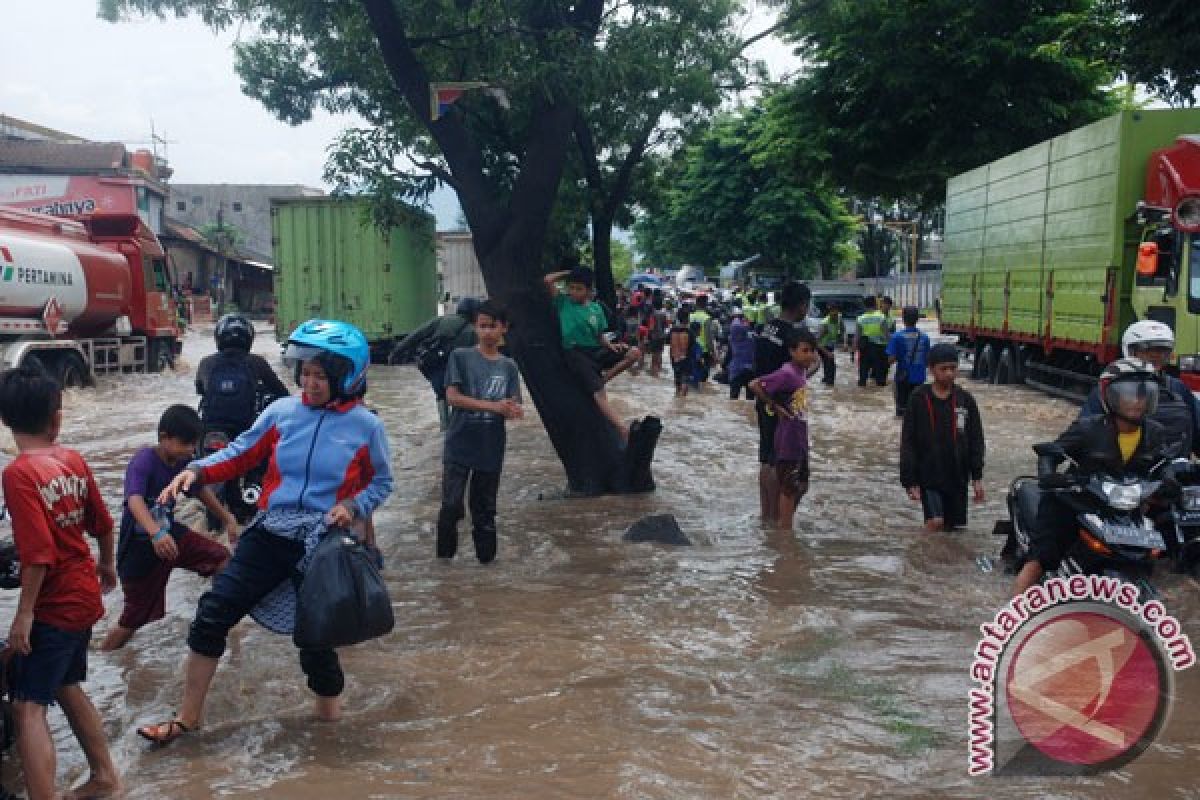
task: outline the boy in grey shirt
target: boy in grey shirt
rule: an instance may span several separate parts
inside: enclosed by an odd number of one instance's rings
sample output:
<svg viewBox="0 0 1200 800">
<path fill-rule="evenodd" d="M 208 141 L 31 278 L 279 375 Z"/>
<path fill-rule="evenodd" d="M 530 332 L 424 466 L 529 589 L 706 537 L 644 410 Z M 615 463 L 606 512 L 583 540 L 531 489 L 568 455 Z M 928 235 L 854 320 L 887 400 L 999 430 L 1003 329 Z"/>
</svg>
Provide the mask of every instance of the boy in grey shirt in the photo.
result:
<svg viewBox="0 0 1200 800">
<path fill-rule="evenodd" d="M 445 382 L 447 403 L 453 410 L 445 436 L 441 509 L 438 516 L 436 553 L 439 558 L 452 559 L 457 551 L 458 523 L 464 516 L 464 497 L 468 491 L 476 556 L 484 565 L 494 559 L 497 546 L 495 518 L 497 494 L 505 447 L 505 420 L 522 418 L 523 414 L 518 371 L 515 362 L 499 353 L 499 345 L 507 330 L 507 314 L 497 304 L 487 301 L 476 312 L 475 330 L 478 338 L 476 347 L 455 349 L 448 359 Z"/>
</svg>

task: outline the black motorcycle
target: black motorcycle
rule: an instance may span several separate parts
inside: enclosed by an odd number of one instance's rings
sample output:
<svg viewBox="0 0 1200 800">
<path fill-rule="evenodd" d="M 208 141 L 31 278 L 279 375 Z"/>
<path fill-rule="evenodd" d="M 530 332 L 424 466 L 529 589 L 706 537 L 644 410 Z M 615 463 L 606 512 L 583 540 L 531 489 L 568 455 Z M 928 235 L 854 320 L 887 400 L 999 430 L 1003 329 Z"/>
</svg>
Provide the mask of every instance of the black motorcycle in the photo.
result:
<svg viewBox="0 0 1200 800">
<path fill-rule="evenodd" d="M 1157 517 L 1158 528 L 1163 531 L 1177 571 L 1200 577 L 1200 467 L 1181 459 L 1168 466 L 1166 480 L 1177 487 L 1172 503 L 1166 511 Z"/>
<path fill-rule="evenodd" d="M 1166 458 L 1151 470 L 1152 479 L 1096 473 L 1056 473 L 1056 463 L 1067 457 L 1056 444 L 1034 445 L 1039 458 L 1039 477 L 1018 477 L 1012 482 L 1007 498 L 1010 519 L 998 521 L 994 533 L 1007 537 L 1001 556 L 1010 572 L 1016 573 L 1029 557 L 1030 539 L 1041 498 L 1049 492 L 1056 495 L 1076 513 L 1077 536 L 1055 573 L 1048 573 L 1047 577 L 1068 577 L 1076 574 L 1116 576 L 1139 587 L 1144 600 L 1158 595 L 1149 581 L 1156 565 L 1168 552 L 1168 544 L 1156 526 L 1152 508 L 1170 508 L 1174 483 L 1162 480 L 1169 462 Z"/>
<path fill-rule="evenodd" d="M 235 517 L 241 525 L 245 525 L 258 511 L 257 504 L 262 493 L 262 485 L 267 467 L 267 461 L 263 461 L 248 472 L 228 482 L 213 487 L 218 497 Z M 207 430 L 202 441 L 200 456 L 206 457 L 223 449 L 228 446 L 233 437 L 226 431 L 219 429 Z M 210 518 L 208 523 L 215 528 L 216 520 Z"/>
</svg>

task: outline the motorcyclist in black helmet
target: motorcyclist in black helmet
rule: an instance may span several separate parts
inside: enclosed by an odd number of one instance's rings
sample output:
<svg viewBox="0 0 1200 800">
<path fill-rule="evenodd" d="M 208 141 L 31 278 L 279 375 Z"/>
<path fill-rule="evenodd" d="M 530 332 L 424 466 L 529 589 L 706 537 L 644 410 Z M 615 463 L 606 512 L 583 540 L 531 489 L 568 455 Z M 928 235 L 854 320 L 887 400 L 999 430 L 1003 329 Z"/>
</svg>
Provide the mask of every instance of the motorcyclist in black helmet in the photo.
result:
<svg viewBox="0 0 1200 800">
<path fill-rule="evenodd" d="M 251 352 L 255 334 L 253 324 L 242 314 L 227 314 L 220 318 L 214 330 L 214 337 L 218 352 L 203 358 L 198 366 L 195 381 L 196 391 L 201 397 L 199 412 L 207 430 L 220 430 L 234 438 L 252 425 L 259 411 L 275 399 L 287 396 L 289 391 L 264 358 Z"/>
<path fill-rule="evenodd" d="M 1101 472 L 1115 475 L 1132 474 L 1145 477 L 1155 464 L 1176 454 L 1178 442 L 1171 440 L 1164 427 L 1153 419 L 1160 393 L 1160 381 L 1152 364 L 1137 358 L 1122 358 L 1106 367 L 1097 384 L 1103 415 L 1079 417 L 1055 442 L 1061 453 L 1076 462 L 1075 472 L 1086 475 Z M 1075 511 L 1053 493 L 1042 493 L 1031 535 L 1030 552 L 1016 579 L 1013 595 L 1019 595 L 1040 580 L 1045 572 L 1057 569 L 1076 537 Z M 1039 474 L 1053 471 L 1063 457 L 1041 456 L 1053 463 L 1039 463 Z"/>
</svg>

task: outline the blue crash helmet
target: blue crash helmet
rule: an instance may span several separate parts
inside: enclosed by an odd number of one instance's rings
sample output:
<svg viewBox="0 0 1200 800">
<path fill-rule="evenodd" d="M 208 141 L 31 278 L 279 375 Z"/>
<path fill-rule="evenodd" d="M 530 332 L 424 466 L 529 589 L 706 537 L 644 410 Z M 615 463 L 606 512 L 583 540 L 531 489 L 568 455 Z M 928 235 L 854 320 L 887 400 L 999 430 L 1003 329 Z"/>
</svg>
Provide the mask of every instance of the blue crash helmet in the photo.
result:
<svg viewBox="0 0 1200 800">
<path fill-rule="evenodd" d="M 284 363 L 294 368 L 298 377 L 300 364 L 312 360 L 322 365 L 330 379 L 335 395 L 348 398 L 361 394 L 366 384 L 366 376 L 370 360 L 370 349 L 365 336 L 356 326 L 342 321 L 314 319 L 300 324 L 290 335 L 283 356 Z"/>
</svg>

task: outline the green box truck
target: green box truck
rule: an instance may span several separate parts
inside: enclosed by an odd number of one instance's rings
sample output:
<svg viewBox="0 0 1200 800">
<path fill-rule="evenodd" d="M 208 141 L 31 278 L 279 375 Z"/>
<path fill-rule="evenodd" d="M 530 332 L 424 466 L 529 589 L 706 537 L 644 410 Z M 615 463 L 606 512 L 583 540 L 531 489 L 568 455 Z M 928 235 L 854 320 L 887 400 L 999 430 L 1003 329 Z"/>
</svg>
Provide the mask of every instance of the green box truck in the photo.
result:
<svg viewBox="0 0 1200 800">
<path fill-rule="evenodd" d="M 1054 393 L 1077 397 L 1088 389 L 1105 364 L 1120 356 L 1120 334 L 1135 319 L 1154 319 L 1170 325 L 1177 336 L 1177 368 L 1192 390 L 1200 390 L 1200 109 L 1124 111 L 949 179 L 947 188 L 941 326 L 974 352 L 973 376 L 1002 383 L 1022 381 Z"/>
<path fill-rule="evenodd" d="M 371 223 L 366 198 L 304 197 L 271 200 L 272 239 L 275 263 L 276 335 L 283 342 L 295 327 L 309 318 L 333 318 L 359 326 L 371 343 L 374 356 L 385 360 L 395 343 L 436 314 L 437 290 L 435 224 L 433 216 L 415 208 L 409 209 L 395 226 L 385 232 Z"/>
</svg>

